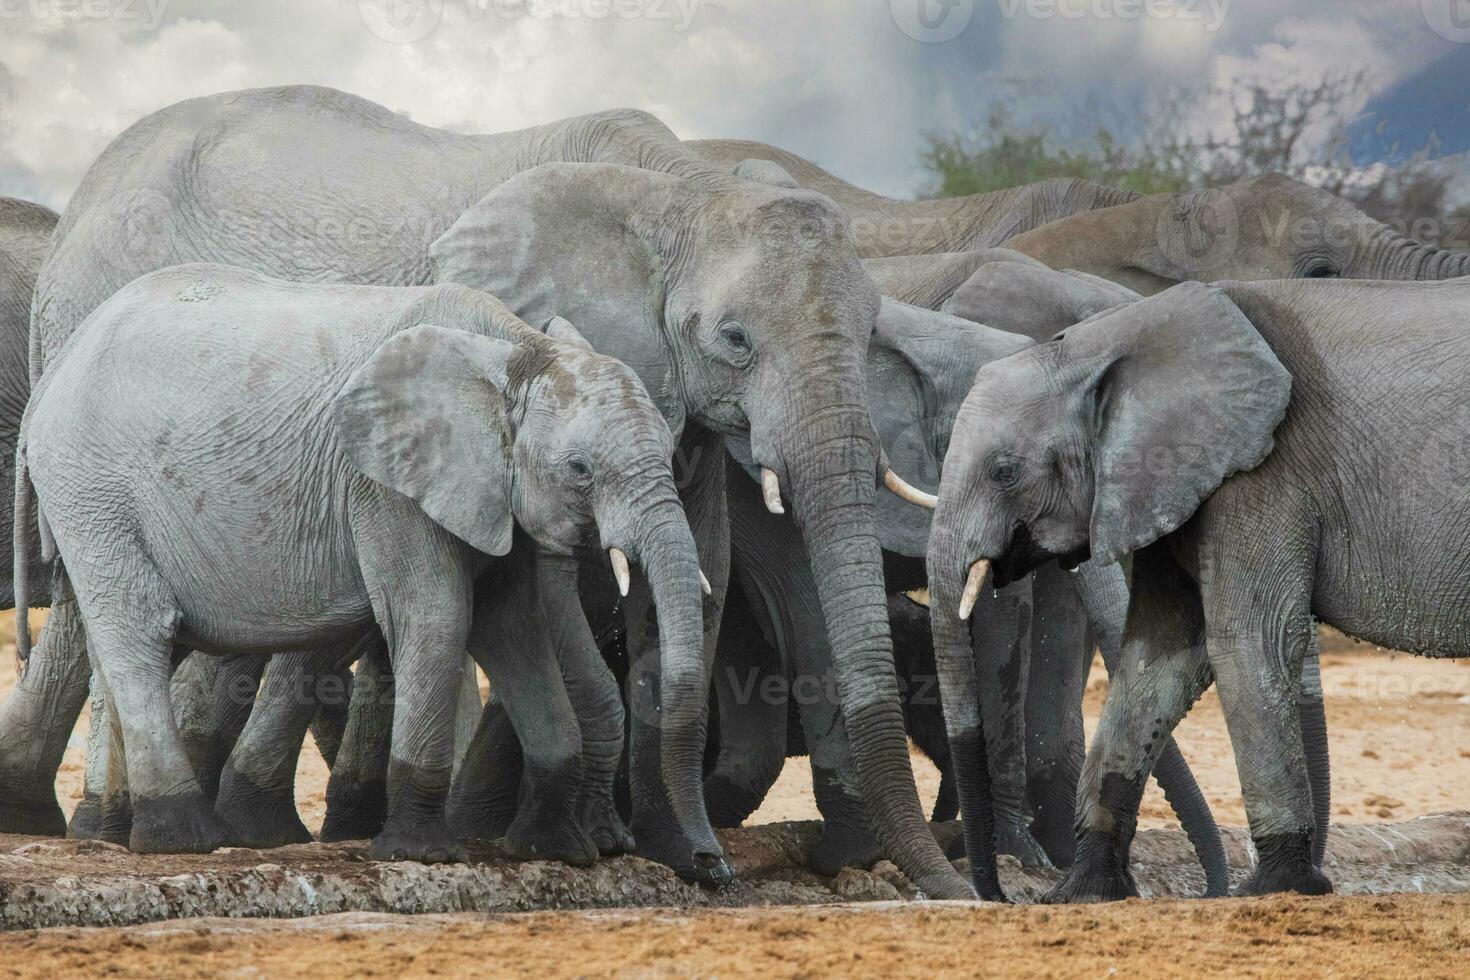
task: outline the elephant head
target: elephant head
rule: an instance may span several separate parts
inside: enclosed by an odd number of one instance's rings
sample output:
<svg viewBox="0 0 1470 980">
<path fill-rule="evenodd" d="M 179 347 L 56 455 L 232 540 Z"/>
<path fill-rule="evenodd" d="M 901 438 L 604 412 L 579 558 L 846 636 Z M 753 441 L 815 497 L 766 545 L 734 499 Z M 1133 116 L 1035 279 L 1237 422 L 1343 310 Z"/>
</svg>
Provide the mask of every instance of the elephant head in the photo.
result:
<svg viewBox="0 0 1470 980">
<path fill-rule="evenodd" d="M 838 681 L 862 790 L 881 841 L 895 861 L 931 896 L 966 897 L 971 891 L 944 859 L 926 826 L 913 785 L 895 680 L 874 514 L 880 450 L 868 414 L 864 362 L 879 306 L 879 293 L 857 257 L 842 211 L 818 193 L 792 188 L 768 167 L 685 176 L 608 164 L 545 164 L 508 179 L 465 213 L 432 247 L 436 278 L 486 289 L 532 323 L 565 312 L 597 351 L 619 358 L 638 373 L 676 434 L 689 422 L 716 433 L 745 439 L 762 474 L 768 506 L 781 512 L 789 501 L 808 545 L 817 587 L 832 637 Z"/>
<path fill-rule="evenodd" d="M 1004 246 L 1026 253 L 1052 267 L 1082 270 L 1150 295 L 1177 282 L 1325 277 L 1406 280 L 1431 280 L 1470 275 L 1470 252 L 1443 249 L 1421 243 L 1371 218 L 1339 196 L 1274 172 L 1217 188 L 1142 197 L 1128 203 L 1065 217 L 1007 240 Z"/>
<path fill-rule="evenodd" d="M 630 560 L 641 563 L 655 600 L 662 642 L 663 720 L 668 735 L 661 762 L 673 807 L 698 855 L 723 858 L 705 815 L 702 788 L 703 707 L 707 682 L 704 665 L 701 578 L 695 544 L 677 493 L 671 465 L 673 436 L 639 380 L 623 363 L 523 329 L 515 342 L 422 324 L 391 336 L 348 381 L 333 408 L 346 456 L 363 474 L 416 500 L 430 518 L 480 551 L 499 556 L 510 549 L 514 522 L 550 553 L 571 554 L 593 545 L 609 553 L 621 589 L 627 593 Z M 559 324 L 550 333 L 573 339 L 571 325 Z"/>
<path fill-rule="evenodd" d="M 1057 338 L 981 368 L 956 420 L 935 514 L 928 560 L 932 621 L 942 694 L 967 828 L 972 813 L 982 820 L 989 805 L 975 704 L 975 675 L 965 623 L 988 573 L 999 588 L 1053 558 L 1070 568 L 1089 558 L 1107 564 L 1178 529 L 1230 474 L 1257 466 L 1269 452 L 1290 395 L 1291 378 L 1248 319 L 1217 289 L 1192 282 L 1100 314 L 1062 332 Z M 976 885 L 983 887 L 995 870 L 975 865 Z"/>
</svg>

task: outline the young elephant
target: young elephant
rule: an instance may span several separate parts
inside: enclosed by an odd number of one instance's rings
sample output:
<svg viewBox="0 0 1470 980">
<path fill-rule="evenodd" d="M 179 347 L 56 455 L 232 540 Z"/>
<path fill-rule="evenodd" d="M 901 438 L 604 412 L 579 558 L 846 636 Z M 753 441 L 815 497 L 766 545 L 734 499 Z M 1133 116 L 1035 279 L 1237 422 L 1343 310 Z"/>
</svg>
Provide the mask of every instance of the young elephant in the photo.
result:
<svg viewBox="0 0 1470 980">
<path fill-rule="evenodd" d="M 952 691 L 973 685 L 973 673 L 958 656 L 963 619 L 989 571 L 1000 586 L 1046 559 L 1112 561 L 1133 554 L 1131 592 L 1123 659 L 1085 766 L 1079 797 L 1078 862 L 1050 898 L 1060 901 L 1113 899 L 1138 894 L 1127 865 L 1143 778 L 1173 727 L 1214 677 L 1232 738 L 1258 863 L 1240 893 L 1331 890 L 1311 856 L 1316 821 L 1298 717 L 1302 661 L 1315 639 L 1315 618 L 1377 644 L 1439 657 L 1470 655 L 1470 608 L 1461 571 L 1470 560 L 1470 526 L 1463 490 L 1470 477 L 1464 392 L 1470 377 L 1470 289 L 1464 284 L 1284 281 L 1180 286 L 1072 327 L 1056 340 L 983 368 L 956 424 L 929 556 L 935 631 L 947 712 Z M 974 752 L 973 718 L 947 714 L 956 752 Z M 962 808 L 982 804 L 984 786 L 960 782 Z"/>
<path fill-rule="evenodd" d="M 706 690 L 698 562 L 672 477 L 670 431 L 634 374 L 614 360 L 551 341 L 528 328 L 490 296 L 457 286 L 399 288 L 291 283 L 224 266 L 193 265 L 152 273 L 124 288 L 89 318 L 32 399 L 18 449 L 79 604 L 95 671 L 107 690 L 115 735 L 121 738 L 134 817 L 129 845 L 141 852 L 209 851 L 229 836 L 188 767 L 168 700 L 169 667 L 176 646 L 224 655 L 334 647 L 381 629 L 397 681 L 386 822 L 370 847 L 375 859 L 456 860 L 462 853 L 445 826 L 444 799 L 451 775 L 453 709 L 462 653 L 468 646 L 519 715 L 563 718 L 561 744 L 537 747 L 559 777 L 544 781 L 567 798 L 545 802 L 546 819 L 574 814 L 579 744 L 556 662 L 529 663 L 518 649 L 487 650 L 479 631 L 517 586 L 504 575 L 515 527 L 551 553 L 569 554 L 598 540 L 626 582 L 628 558 L 642 561 L 654 596 L 663 644 L 663 766 L 674 808 L 691 832 L 707 823 L 700 793 L 699 722 Z M 718 843 L 707 833 L 700 851 L 722 861 Z"/>
</svg>

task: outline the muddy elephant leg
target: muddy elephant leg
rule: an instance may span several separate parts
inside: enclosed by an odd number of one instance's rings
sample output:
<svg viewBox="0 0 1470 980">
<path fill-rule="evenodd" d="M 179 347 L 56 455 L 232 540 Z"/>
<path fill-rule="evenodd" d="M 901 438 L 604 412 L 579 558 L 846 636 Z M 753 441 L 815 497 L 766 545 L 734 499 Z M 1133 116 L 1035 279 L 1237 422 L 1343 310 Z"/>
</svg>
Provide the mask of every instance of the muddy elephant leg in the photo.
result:
<svg viewBox="0 0 1470 980">
<path fill-rule="evenodd" d="M 350 665 L 376 638 L 366 638 L 341 650 L 301 651 L 274 656 L 267 665 L 255 706 L 221 774 L 215 810 L 232 829 L 232 840 L 239 846 L 263 848 L 310 842 L 313 838 L 298 816 L 295 799 L 295 777 L 304 734 L 320 708 L 346 705 L 352 681 Z"/>
<path fill-rule="evenodd" d="M 1073 866 L 1044 900 L 1055 903 L 1118 900 L 1139 895 L 1127 862 L 1137 823 L 1138 806 L 1149 775 L 1172 730 L 1213 679 L 1205 651 L 1204 618 L 1197 586 L 1176 563 L 1166 544 L 1157 544 L 1134 553 L 1132 589 L 1120 662 L 1112 677 L 1101 719 L 1088 752 L 1078 790 L 1077 848 Z"/>
<path fill-rule="evenodd" d="M 1253 873 L 1238 888 L 1237 895 L 1257 895 L 1287 891 L 1313 895 L 1330 893 L 1333 887 L 1314 860 L 1313 845 L 1317 822 L 1298 706 L 1302 691 L 1302 663 L 1316 628 L 1309 608 L 1316 553 L 1292 554 L 1293 549 L 1254 547 L 1257 541 L 1298 541 L 1311 532 L 1290 524 L 1284 513 L 1273 514 L 1280 527 L 1252 527 L 1251 541 L 1227 542 L 1213 534 L 1201 559 L 1200 586 L 1206 625 L 1207 652 L 1233 748 L 1257 859 Z"/>
<path fill-rule="evenodd" d="M 477 583 L 469 652 L 487 675 L 512 724 L 524 758 L 523 799 L 505 835 L 507 851 L 517 858 L 557 860 L 579 866 L 591 866 L 599 856 L 597 845 L 581 826 L 577 807 L 583 777 L 580 730 L 545 623 L 537 582 L 535 546 L 518 533 L 507 567 L 494 570 Z"/>
<path fill-rule="evenodd" d="M 1033 576 L 1033 611 L 1029 670 L 1025 708 L 1027 789 L 1034 816 L 1030 830 L 1055 867 L 1069 868 L 1075 855 L 1076 788 L 1085 755 L 1085 739 L 1082 720 L 1082 699 L 1092 655 L 1091 633 L 1086 612 L 1067 573 L 1051 561 L 1036 570 Z"/>
<path fill-rule="evenodd" d="M 1032 629 L 1032 585 L 1030 575 L 998 591 L 989 601 L 978 605 L 970 620 L 970 632 L 977 673 L 977 690 L 990 774 L 996 853 L 1016 856 L 1025 867 L 1045 867 L 1051 865 L 1045 851 L 1032 835 L 1027 811 L 1026 704 Z"/>
<path fill-rule="evenodd" d="M 657 621 L 646 579 L 639 574 L 625 606 L 629 670 L 625 684 L 629 717 L 628 758 L 631 822 L 638 855 L 672 867 L 683 879 L 722 887 L 734 878 L 724 860 L 708 866 L 694 860 L 694 848 L 678 824 L 661 772 L 659 708 L 659 646 Z M 686 428 L 673 462 L 681 499 L 694 537 L 701 567 L 713 591 L 704 601 L 704 656 L 707 672 L 712 669 L 729 580 L 730 530 L 726 501 L 725 452 L 723 438 L 692 426 Z"/>
<path fill-rule="evenodd" d="M 452 785 L 448 806 L 448 818 L 451 831 L 459 839 L 496 840 L 502 838 L 516 817 L 524 771 L 521 747 L 505 707 L 496 693 L 492 691 Z"/>
<path fill-rule="evenodd" d="M 603 857 L 632 852 L 636 843 L 615 806 L 614 789 L 625 746 L 625 712 L 618 684 L 599 650 L 580 601 L 580 563 L 576 560 L 542 553 L 537 560 L 537 590 L 546 628 L 581 735 L 582 782 L 578 802 L 579 820 Z M 533 787 L 526 798 L 538 795 Z"/>
<path fill-rule="evenodd" d="M 374 630 L 375 638 L 357 664 L 353 677 L 347 726 L 331 772 L 326 792 L 326 814 L 319 836 L 325 842 L 373 838 L 382 828 L 386 817 L 389 750 L 393 722 L 394 676 L 381 634 Z"/>
<path fill-rule="evenodd" d="M 66 833 L 67 825 L 55 795 L 55 780 L 72 731 L 87 695 L 90 675 L 85 635 L 74 597 L 68 589 L 53 602 L 51 614 L 14 688 L 0 705 L 0 832 L 59 836 Z M 17 624 L 25 623 L 24 611 L 17 610 Z"/>
<path fill-rule="evenodd" d="M 216 798 L 221 772 L 251 713 L 268 655 L 225 657 L 194 653 L 187 656 L 177 667 L 170 682 L 170 698 L 184 748 L 205 795 L 210 801 Z"/>
<path fill-rule="evenodd" d="M 728 594 L 712 678 L 718 710 L 718 756 L 704 783 L 707 809 L 714 827 L 737 827 L 759 807 L 784 766 L 787 746 L 788 680 L 780 655 L 756 620 L 753 604 L 760 599 L 746 597 L 743 583 L 738 574 Z"/>
<path fill-rule="evenodd" d="M 1330 828 L 1331 810 L 1331 774 L 1324 697 L 1321 674 L 1318 637 L 1314 628 L 1308 639 L 1309 644 L 1302 663 L 1301 691 L 1298 700 L 1302 740 L 1310 782 L 1315 825 L 1312 847 L 1312 859 L 1315 867 L 1322 868 Z"/>
</svg>

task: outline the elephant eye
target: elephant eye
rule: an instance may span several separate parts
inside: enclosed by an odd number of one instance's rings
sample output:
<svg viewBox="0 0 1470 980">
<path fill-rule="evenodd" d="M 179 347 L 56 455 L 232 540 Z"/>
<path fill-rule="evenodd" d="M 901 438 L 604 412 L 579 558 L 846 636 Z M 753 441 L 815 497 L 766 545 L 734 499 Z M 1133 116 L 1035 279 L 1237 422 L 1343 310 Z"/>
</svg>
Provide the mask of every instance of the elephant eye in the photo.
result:
<svg viewBox="0 0 1470 980">
<path fill-rule="evenodd" d="M 591 464 L 581 456 L 573 456 L 568 458 L 566 466 L 574 482 L 585 483 L 591 480 L 593 474 Z"/>
<path fill-rule="evenodd" d="M 752 349 L 750 337 L 745 327 L 738 323 L 728 322 L 720 326 L 719 335 L 732 352 L 740 356 L 748 356 Z"/>
<path fill-rule="evenodd" d="M 1018 466 L 1014 460 L 1003 459 L 995 461 L 990 465 L 989 477 L 992 482 L 999 486 L 1008 487 L 1015 483 L 1018 476 Z"/>
<path fill-rule="evenodd" d="M 1309 267 L 1303 276 L 1306 278 L 1340 278 L 1340 273 L 1325 263 L 1319 262 Z"/>
</svg>

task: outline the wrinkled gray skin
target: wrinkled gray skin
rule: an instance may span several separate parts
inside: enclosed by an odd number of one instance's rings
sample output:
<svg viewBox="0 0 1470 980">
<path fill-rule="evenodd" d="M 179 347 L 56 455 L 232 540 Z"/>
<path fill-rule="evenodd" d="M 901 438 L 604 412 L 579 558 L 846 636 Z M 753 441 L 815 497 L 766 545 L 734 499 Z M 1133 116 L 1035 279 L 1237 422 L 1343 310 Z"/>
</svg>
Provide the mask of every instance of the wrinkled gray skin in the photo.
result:
<svg viewBox="0 0 1470 980">
<path fill-rule="evenodd" d="M 668 427 L 635 375 L 622 363 L 538 335 L 485 293 L 457 286 L 406 288 L 291 283 L 219 265 L 189 265 L 146 275 L 118 292 L 90 317 L 35 390 L 17 450 L 80 606 L 95 677 L 106 692 L 113 751 L 122 750 L 133 817 L 129 846 L 139 852 L 208 852 L 232 837 L 198 783 L 177 734 L 168 690 L 175 647 L 222 655 L 322 649 L 381 635 L 394 668 L 396 691 L 385 825 L 371 843 L 375 859 L 459 860 L 463 854 L 444 821 L 462 651 L 468 647 L 506 698 L 512 717 L 554 715 L 564 733 L 553 761 L 564 773 L 562 799 L 537 802 L 570 818 L 580 776 L 580 741 L 555 658 L 495 645 L 484 629 L 535 563 L 534 546 L 571 556 L 594 540 L 641 563 L 657 601 L 664 656 L 665 778 L 692 840 L 708 826 L 699 785 L 701 754 L 672 752 L 699 732 L 706 688 L 697 554 L 674 485 Z M 17 581 L 25 581 L 26 552 L 17 548 Z"/>
<path fill-rule="evenodd" d="M 66 822 L 55 798 L 54 781 L 71 729 L 49 723 L 52 710 L 75 717 L 86 694 L 86 663 L 61 662 L 43 652 L 34 662 L 26 665 L 13 691 L 0 706 L 0 797 L 0 825 L 9 832 L 54 835 L 64 832 Z M 35 280 L 46 254 L 58 216 L 48 209 L 25 201 L 0 197 L 0 486 L 13 487 L 16 437 L 30 388 L 26 354 L 30 305 Z M 28 588 L 34 604 L 46 604 L 51 600 L 49 579 L 38 566 L 38 541 L 33 527 L 26 536 L 36 571 Z M 13 495 L 7 493 L 0 509 L 0 540 L 7 555 L 13 546 Z M 0 609 L 14 606 L 14 586 L 8 566 L 0 579 Z"/>
<path fill-rule="evenodd" d="M 1461 504 L 1470 469 L 1463 446 L 1470 293 L 1463 283 L 1279 282 L 1179 286 L 1070 328 L 1060 339 L 983 368 L 957 421 L 929 555 L 936 641 L 945 693 L 974 682 L 960 655 L 963 635 L 955 610 L 970 563 L 987 557 L 999 585 L 1049 557 L 1087 555 L 1102 563 L 1133 554 L 1131 596 L 1122 658 L 1080 784 L 1078 861 L 1050 898 L 1056 901 L 1101 900 L 1137 894 L 1127 863 L 1144 776 L 1170 731 L 1213 678 L 1217 685 L 1234 747 L 1258 862 L 1241 893 L 1326 892 L 1332 887 L 1313 860 L 1316 814 L 1296 708 L 1306 682 L 1300 671 L 1319 620 L 1376 644 L 1433 656 L 1466 656 L 1470 606 L 1461 570 L 1470 558 L 1470 532 Z M 965 733 L 969 719 L 956 716 L 950 732 Z"/>
<path fill-rule="evenodd" d="M 774 146 L 754 141 L 721 139 L 685 141 L 684 146 L 719 168 L 732 168 L 746 161 L 766 161 L 776 172 L 787 174 L 795 185 L 822 193 L 837 203 L 849 216 L 858 253 L 865 258 L 976 250 L 997 246 L 1019 234 L 1067 216 L 1121 204 L 1138 198 L 1137 193 L 1075 178 L 1059 178 L 1002 190 L 959 197 L 911 201 L 889 198 L 858 188 L 799 156 Z"/>
<path fill-rule="evenodd" d="M 1141 197 L 1127 203 L 1062 218 L 1012 237 L 1003 244 L 1052 266 L 1096 274 L 1148 296 L 1180 281 L 1340 278 L 1396 280 L 1438 280 L 1470 275 L 1470 252 L 1442 249 L 1420 243 L 1371 218 L 1340 197 L 1280 174 L 1266 174 L 1214 189 Z"/>
<path fill-rule="evenodd" d="M 146 118 L 119 137 L 89 170 L 58 227 L 57 243 L 38 280 L 31 335 L 33 376 L 39 374 L 82 316 L 139 273 L 183 260 L 216 260 L 296 279 L 361 281 L 397 285 L 450 280 L 486 289 L 531 323 L 565 313 L 600 352 L 620 358 L 639 374 L 694 464 L 680 492 L 715 594 L 706 605 L 706 658 L 712 657 L 727 576 L 728 544 L 720 437 L 748 434 L 758 462 L 775 472 L 804 535 L 827 621 L 861 789 L 886 852 L 932 897 L 967 897 L 973 892 L 936 847 L 917 802 L 895 686 L 873 509 L 878 447 L 866 411 L 862 359 L 878 308 L 878 294 L 858 261 L 840 210 L 820 195 L 735 176 L 696 157 L 645 112 L 612 111 L 497 136 L 461 136 L 423 127 L 373 104 L 327 89 L 296 87 L 235 93 L 182 103 Z M 659 782 L 658 684 L 645 682 L 633 692 L 634 827 L 640 852 L 696 875 L 700 872 Z M 656 679 L 658 635 L 640 634 L 638 677 Z"/>
</svg>

